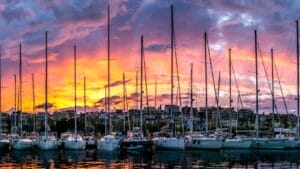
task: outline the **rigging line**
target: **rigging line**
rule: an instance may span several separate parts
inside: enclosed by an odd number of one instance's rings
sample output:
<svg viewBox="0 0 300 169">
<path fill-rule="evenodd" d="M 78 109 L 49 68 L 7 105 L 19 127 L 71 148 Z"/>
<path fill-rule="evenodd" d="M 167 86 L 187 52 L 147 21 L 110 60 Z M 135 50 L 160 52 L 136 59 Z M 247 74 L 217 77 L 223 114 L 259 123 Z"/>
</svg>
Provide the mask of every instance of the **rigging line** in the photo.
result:
<svg viewBox="0 0 300 169">
<path fill-rule="evenodd" d="M 278 81 L 278 82 L 280 89 L 282 97 L 284 104 L 284 105 L 287 115 L 289 114 L 286 101 L 284 95 L 282 88 L 281 81 L 278 71 L 277 66 L 275 62 L 275 58 L 274 61 L 274 65 L 275 71 Z"/>
<path fill-rule="evenodd" d="M 233 68 L 233 63 L 231 66 L 233 75 L 234 77 L 235 84 L 238 92 L 238 102 L 240 102 L 242 109 L 244 109 L 243 102 L 241 96 L 239 87 L 236 76 L 234 66 Z M 239 103 L 238 104 L 239 106 Z"/>
<path fill-rule="evenodd" d="M 146 71 L 146 67 L 145 56 L 143 52 L 143 61 L 144 67 L 143 65 L 144 71 L 145 84 L 146 90 L 146 102 L 147 108 L 148 118 L 150 115 L 149 107 L 149 103 L 148 88 L 147 78 Z"/>
<path fill-rule="evenodd" d="M 259 57 L 261 58 L 262 66 L 263 64 L 264 71 L 267 81 L 267 82 L 270 92 L 271 95 L 274 95 L 272 89 L 269 78 L 268 76 L 266 67 L 264 61 L 261 50 L 259 42 L 257 42 L 258 49 L 259 53 Z M 277 105 L 276 104 L 276 100 L 274 106 L 277 113 L 278 113 Z"/>
<path fill-rule="evenodd" d="M 208 47 L 207 47 L 209 59 L 211 74 L 212 74 L 213 86 L 214 91 L 215 95 L 215 104 L 219 105 L 218 104 L 217 89 L 216 88 L 214 74 L 212 63 L 212 61 L 210 51 L 208 39 L 206 41 Z M 207 64 L 206 62 L 205 64 Z"/>
<path fill-rule="evenodd" d="M 173 36 L 174 44 L 173 42 L 174 46 L 174 51 L 175 59 L 176 67 L 177 79 L 178 91 L 179 101 L 180 107 L 182 107 L 182 103 L 181 90 L 180 84 L 179 69 L 178 62 L 177 51 L 177 47 L 175 35 L 175 28 L 173 28 Z"/>
<path fill-rule="evenodd" d="M 209 46 L 208 37 L 206 40 L 208 53 L 210 65 L 211 74 L 212 74 L 213 85 L 215 96 L 215 103 L 217 106 L 218 110 L 217 114 L 218 112 L 218 116 L 220 116 L 219 105 L 219 100 L 217 91 L 215 83 L 214 74 L 212 63 L 211 55 Z M 219 123 L 221 124 L 221 120 L 220 122 L 221 119 L 219 119 Z"/>
</svg>

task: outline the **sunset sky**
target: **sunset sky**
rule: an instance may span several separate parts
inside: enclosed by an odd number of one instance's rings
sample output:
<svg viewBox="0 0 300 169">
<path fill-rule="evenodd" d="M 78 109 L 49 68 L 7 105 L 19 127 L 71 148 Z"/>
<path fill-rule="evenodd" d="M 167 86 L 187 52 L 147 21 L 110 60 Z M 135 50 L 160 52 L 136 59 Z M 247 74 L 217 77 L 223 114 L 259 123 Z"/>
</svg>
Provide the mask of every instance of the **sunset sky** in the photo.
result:
<svg viewBox="0 0 300 169">
<path fill-rule="evenodd" d="M 52 106 L 52 110 L 67 109 L 73 107 L 73 45 L 77 43 L 78 49 L 77 71 L 78 91 L 78 105 L 83 106 L 83 77 L 87 76 L 87 103 L 90 109 L 103 109 L 107 71 L 107 4 L 110 4 L 111 20 L 111 83 L 112 109 L 122 108 L 122 72 L 126 74 L 128 95 L 130 103 L 130 108 L 134 108 L 135 80 L 136 71 L 139 66 L 140 52 L 140 35 L 144 35 L 146 67 L 150 101 L 150 106 L 154 106 L 154 92 L 156 79 L 158 84 L 158 102 L 163 106 L 170 103 L 170 4 L 174 6 L 175 29 L 181 88 L 183 99 L 183 106 L 188 104 L 190 63 L 194 63 L 194 92 L 196 106 L 204 106 L 204 54 L 203 45 L 204 31 L 207 31 L 214 71 L 216 81 L 221 70 L 220 102 L 222 106 L 228 106 L 228 48 L 232 48 L 232 60 L 241 92 L 245 107 L 254 108 L 255 92 L 254 32 L 257 28 L 260 53 L 264 59 L 269 77 L 271 69 L 270 56 L 270 49 L 274 48 L 276 62 L 281 80 L 283 90 L 288 106 L 289 112 L 295 113 L 296 107 L 296 27 L 295 20 L 299 19 L 300 1 L 288 0 L 241 0 L 231 1 L 221 0 L 217 1 L 201 0 L 113 0 L 109 1 L 87 0 L 48 0 L 0 0 L 0 34 L 2 54 L 2 107 L 3 111 L 8 111 L 14 107 L 14 81 L 13 74 L 18 74 L 18 44 L 22 43 L 23 65 L 23 111 L 32 112 L 32 102 L 31 73 L 35 73 L 36 99 L 36 105 L 42 105 L 44 101 L 45 30 L 48 30 L 49 56 L 49 102 Z M 271 104 L 271 97 L 261 60 L 259 62 L 260 111 L 270 112 Z M 284 107 L 277 78 L 275 88 L 277 105 L 280 113 L 285 113 Z M 209 106 L 214 105 L 214 96 L 211 73 L 209 68 Z M 237 91 L 235 85 L 233 78 L 233 106 L 237 106 Z"/>
</svg>

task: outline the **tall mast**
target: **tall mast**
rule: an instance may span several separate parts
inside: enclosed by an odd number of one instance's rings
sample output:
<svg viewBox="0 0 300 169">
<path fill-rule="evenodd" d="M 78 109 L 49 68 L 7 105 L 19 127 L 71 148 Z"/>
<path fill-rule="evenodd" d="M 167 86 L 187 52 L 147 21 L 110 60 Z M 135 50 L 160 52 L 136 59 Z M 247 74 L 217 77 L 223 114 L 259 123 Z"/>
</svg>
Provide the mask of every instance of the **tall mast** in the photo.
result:
<svg viewBox="0 0 300 169">
<path fill-rule="evenodd" d="M 48 33 L 46 30 L 45 37 L 45 114 L 44 121 L 45 119 L 44 123 L 45 125 L 44 129 L 45 128 L 44 130 L 46 138 L 48 134 L 47 130 L 48 126 L 48 118 L 47 120 L 48 116 Z"/>
<path fill-rule="evenodd" d="M 2 132 L 2 52 L 0 49 L 0 135 Z"/>
<path fill-rule="evenodd" d="M 174 50 L 174 28 L 173 13 L 173 5 L 171 5 L 171 111 L 170 109 L 171 113 L 171 117 L 172 117 L 173 109 L 173 93 L 174 91 L 173 92 L 174 86 L 173 71 L 173 56 L 174 52 L 173 54 Z"/>
<path fill-rule="evenodd" d="M 86 77 L 84 77 L 84 114 L 85 120 L 84 118 L 85 122 L 85 134 L 87 134 L 87 123 L 86 108 Z"/>
<path fill-rule="evenodd" d="M 272 93 L 271 91 L 272 97 L 272 136 L 274 139 L 274 112 L 275 100 L 274 85 L 274 62 L 273 49 L 271 49 L 271 70 L 272 86 Z"/>
<path fill-rule="evenodd" d="M 155 95 L 154 104 L 156 110 L 157 107 L 157 81 L 156 79 L 155 86 Z"/>
<path fill-rule="evenodd" d="M 107 85 L 104 86 L 105 92 L 105 100 L 104 98 L 105 102 L 105 106 L 103 107 L 105 107 L 106 117 L 104 121 L 105 125 L 104 124 L 105 129 L 105 133 L 107 133 L 107 119 L 108 115 L 107 110 L 107 99 L 108 101 L 107 96 Z"/>
<path fill-rule="evenodd" d="M 126 91 L 125 86 L 125 74 L 123 71 L 123 119 L 124 117 L 123 122 L 123 130 L 125 133 L 126 127 L 126 123 L 125 125 L 126 121 L 126 112 L 125 114 L 126 110 L 126 100 L 125 89 Z"/>
<path fill-rule="evenodd" d="M 216 101 L 217 105 L 217 109 L 216 122 L 216 130 L 219 126 L 217 125 L 220 125 L 220 128 L 222 128 L 222 126 L 220 114 L 219 112 L 220 112 L 219 100 L 220 96 L 220 89 L 221 77 L 221 73 L 219 70 L 218 74 L 218 78 L 217 91 L 217 98 L 216 96 L 217 103 Z M 220 124 L 217 123 L 219 122 Z"/>
<path fill-rule="evenodd" d="M 143 106 L 143 62 L 144 56 L 143 41 L 143 34 L 141 37 L 141 58 L 140 73 L 141 71 L 140 79 L 141 77 L 140 86 L 140 123 L 141 131 L 143 131 L 143 114 L 142 110 Z"/>
<path fill-rule="evenodd" d="M 14 131 L 16 134 L 17 124 L 17 83 L 16 85 L 17 79 L 16 74 L 12 75 L 14 76 L 14 113 L 15 111 L 14 115 L 15 113 L 14 122 Z"/>
<path fill-rule="evenodd" d="M 194 132 L 193 131 L 193 63 L 191 63 L 190 78 L 190 114 L 191 124 L 190 133 Z"/>
<path fill-rule="evenodd" d="M 136 81 L 135 90 L 135 94 L 136 92 L 135 97 L 135 102 L 136 100 L 135 105 L 136 103 L 135 107 L 138 111 L 138 106 L 139 108 L 138 104 L 139 100 L 137 99 L 139 99 L 138 90 L 138 70 L 136 67 L 136 79 L 135 83 Z"/>
<path fill-rule="evenodd" d="M 256 127 L 256 136 L 258 139 L 259 135 L 259 121 L 258 106 L 258 91 L 259 93 L 258 84 L 258 60 L 257 56 L 258 58 L 257 53 L 257 32 L 255 29 L 254 33 L 255 39 L 255 66 L 256 72 L 255 70 L 256 74 L 256 123 L 255 121 L 256 125 L 255 123 Z"/>
<path fill-rule="evenodd" d="M 19 46 L 19 102 L 20 118 L 20 132 L 22 137 L 22 131 L 23 133 L 22 126 L 22 121 L 23 117 L 22 116 L 22 47 L 20 43 Z"/>
<path fill-rule="evenodd" d="M 107 105 L 108 111 L 107 111 L 109 119 L 109 133 L 111 133 L 111 127 L 112 123 L 111 125 L 110 112 L 110 7 L 108 4 L 107 9 L 107 22 L 108 20 L 107 29 L 107 47 L 108 63 L 108 77 L 107 81 L 108 91 L 107 95 L 108 93 Z"/>
<path fill-rule="evenodd" d="M 230 135 L 232 135 L 232 109 L 231 111 L 232 105 L 232 98 L 231 91 L 232 93 L 231 84 L 231 69 L 232 71 L 231 66 L 232 68 L 231 64 L 232 66 L 231 59 L 231 49 L 229 49 L 229 109 L 230 113 L 229 111 L 230 121 Z"/>
<path fill-rule="evenodd" d="M 143 59 L 144 69 L 144 74 L 145 82 L 146 94 L 146 98 L 147 112 L 148 117 L 150 117 L 149 105 L 149 101 L 148 88 L 147 77 L 146 73 L 147 75 L 146 70 L 146 65 L 145 58 Z M 144 55 L 143 57 L 145 57 Z"/>
<path fill-rule="evenodd" d="M 76 90 L 77 84 L 76 86 L 77 81 L 76 74 L 76 56 L 77 48 L 75 44 L 74 47 L 74 127 L 75 135 L 77 135 L 77 95 Z"/>
<path fill-rule="evenodd" d="M 300 107 L 299 102 L 299 81 L 300 83 L 299 74 L 299 27 L 298 20 L 296 20 L 296 42 L 297 48 L 296 46 L 297 58 L 297 139 L 299 139 L 299 105 Z"/>
<path fill-rule="evenodd" d="M 34 120 L 33 125 L 33 130 L 35 134 L 36 130 L 36 119 L 35 104 L 35 93 L 34 78 L 34 73 L 30 74 L 32 75 L 32 102 L 33 100 L 32 105 L 33 103 L 32 108 L 34 109 L 32 109 L 34 116 L 33 122 Z"/>
<path fill-rule="evenodd" d="M 208 93 L 207 82 L 207 34 L 208 33 L 204 32 L 204 44 L 205 58 L 205 62 L 204 60 L 205 66 L 205 132 L 208 133 L 208 96 L 207 91 Z"/>
</svg>

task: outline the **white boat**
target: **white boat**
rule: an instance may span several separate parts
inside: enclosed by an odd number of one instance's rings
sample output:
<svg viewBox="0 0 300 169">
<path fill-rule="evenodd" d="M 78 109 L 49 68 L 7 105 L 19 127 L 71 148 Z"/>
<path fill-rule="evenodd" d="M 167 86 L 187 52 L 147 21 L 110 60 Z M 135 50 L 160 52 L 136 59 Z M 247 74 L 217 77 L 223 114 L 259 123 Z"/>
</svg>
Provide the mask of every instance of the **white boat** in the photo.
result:
<svg viewBox="0 0 300 169">
<path fill-rule="evenodd" d="M 105 136 L 99 140 L 97 142 L 97 149 L 99 150 L 110 151 L 114 151 L 120 148 L 119 142 L 116 138 L 115 136 L 111 135 L 107 135 Z"/>
<path fill-rule="evenodd" d="M 249 139 L 244 136 L 237 136 L 231 139 L 225 139 L 224 143 L 223 144 L 222 148 L 232 148 L 245 149 L 249 149 L 251 146 L 252 142 L 253 141 Z"/>
<path fill-rule="evenodd" d="M 258 149 L 272 149 L 276 150 L 281 149 L 285 149 L 285 140 L 272 139 L 266 138 L 256 138 L 252 140 L 251 148 Z"/>
<path fill-rule="evenodd" d="M 282 140 L 284 141 L 284 145 L 285 149 L 292 149 L 297 147 L 298 142 L 295 137 L 291 136 L 287 136 L 281 133 L 278 134 L 277 133 L 274 139 L 277 140 Z"/>
<path fill-rule="evenodd" d="M 45 150 L 49 150 L 58 149 L 58 144 L 59 146 L 58 140 L 55 136 L 48 133 L 49 126 L 48 125 L 48 104 L 46 104 L 45 105 L 44 122 L 44 136 L 38 138 L 37 141 L 37 145 L 38 149 Z M 46 51 L 46 57 L 45 60 L 46 60 L 46 64 L 45 81 L 46 86 L 45 91 L 45 97 L 46 103 L 47 103 L 48 97 L 48 53 Z M 47 51 L 48 50 L 47 41 L 47 31 L 46 33 L 46 50 Z M 34 96 L 34 93 L 33 94 Z"/>
<path fill-rule="evenodd" d="M 156 137 L 152 139 L 153 145 L 156 147 L 154 148 L 161 149 L 178 150 L 184 150 L 185 148 L 185 139 L 182 137 L 173 137 L 168 133 L 155 133 Z"/>
<path fill-rule="evenodd" d="M 81 135 L 77 134 L 73 134 L 71 135 L 64 140 L 64 147 L 65 149 L 74 150 L 84 150 L 86 147 L 86 142 L 82 137 Z"/>
<path fill-rule="evenodd" d="M 38 139 L 37 144 L 38 149 L 43 150 L 49 150 L 58 149 L 59 143 L 56 137 L 55 136 L 51 136 L 47 135 L 48 136 L 43 136 Z"/>
<path fill-rule="evenodd" d="M 12 149 L 17 150 L 29 150 L 33 148 L 33 141 L 31 139 L 25 138 L 18 138 L 20 139 L 13 140 L 12 143 Z"/>
<path fill-rule="evenodd" d="M 129 131 L 127 131 L 127 136 L 122 143 L 122 148 L 128 150 L 140 150 L 142 151 L 151 149 L 152 145 L 152 143 L 145 138 L 142 132 L 140 127 L 134 127 L 133 130 Z"/>
<path fill-rule="evenodd" d="M 2 138 L 0 138 L 0 150 L 7 150 L 9 148 L 10 144 L 10 143 L 9 139 L 8 139 L 4 137 Z"/>
<path fill-rule="evenodd" d="M 191 134 L 186 137 L 185 147 L 191 149 L 209 149 L 214 150 L 212 149 L 218 150 L 216 149 L 221 149 L 223 144 L 223 140 L 217 138 L 216 135 L 212 134 L 210 134 L 207 136 L 202 134 L 198 134 L 199 133 L 195 134 Z"/>
</svg>

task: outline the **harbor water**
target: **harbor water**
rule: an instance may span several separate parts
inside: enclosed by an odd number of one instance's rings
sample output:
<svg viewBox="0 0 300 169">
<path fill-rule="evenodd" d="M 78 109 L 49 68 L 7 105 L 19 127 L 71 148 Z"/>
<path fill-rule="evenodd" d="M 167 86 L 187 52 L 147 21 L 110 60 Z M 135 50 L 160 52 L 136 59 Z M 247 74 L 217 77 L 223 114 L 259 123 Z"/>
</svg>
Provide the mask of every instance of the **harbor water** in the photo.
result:
<svg viewBox="0 0 300 169">
<path fill-rule="evenodd" d="M 92 150 L 73 151 L 61 150 L 56 150 L 52 151 L 16 151 L 0 152 L 0 168 L 80 168 L 300 168 L 300 150 L 231 150 L 209 151 L 156 151 L 152 153 L 130 152 L 121 152 L 117 151 L 113 152 L 107 152 Z"/>
</svg>

